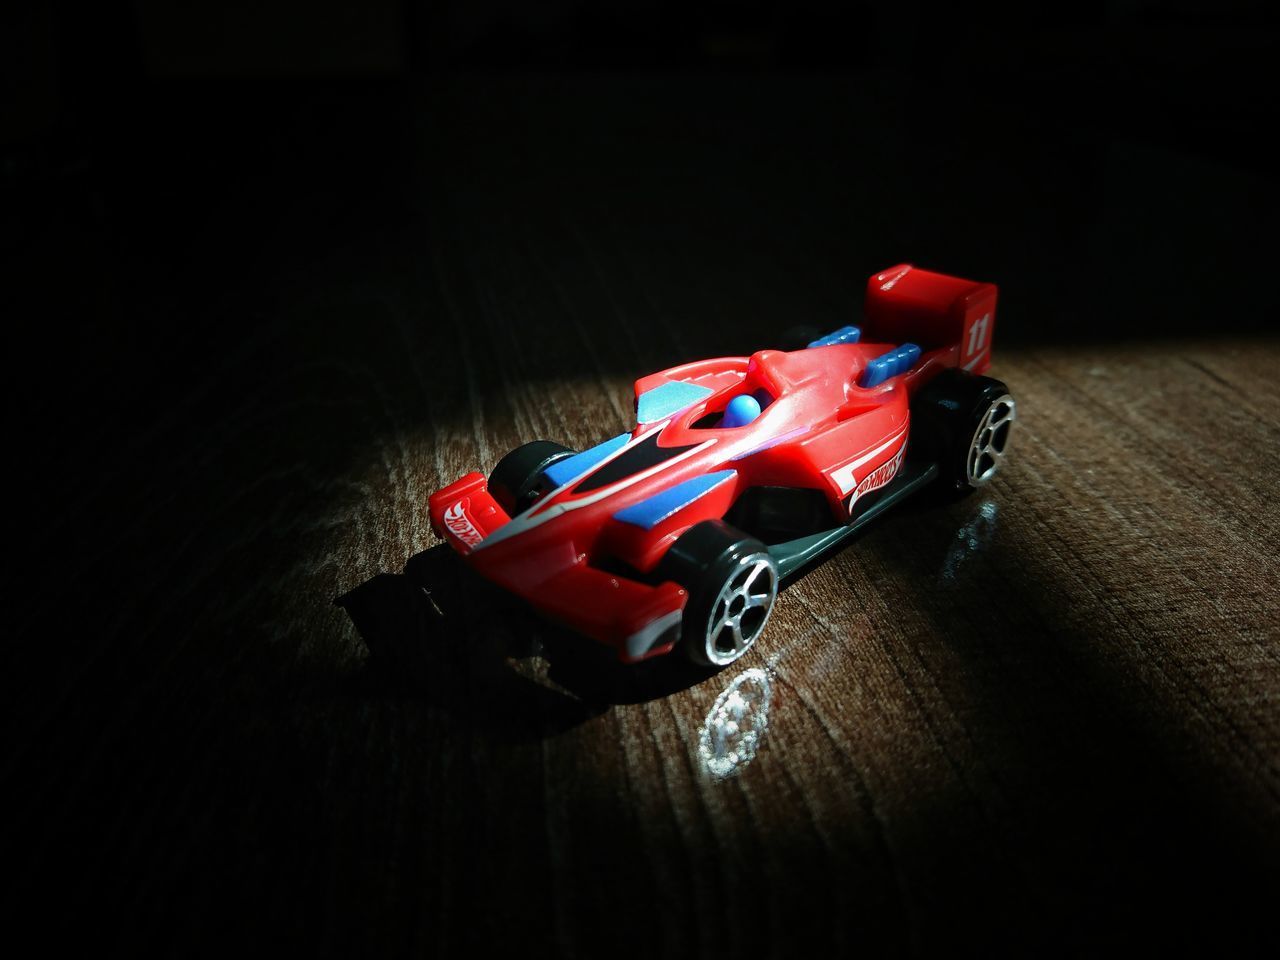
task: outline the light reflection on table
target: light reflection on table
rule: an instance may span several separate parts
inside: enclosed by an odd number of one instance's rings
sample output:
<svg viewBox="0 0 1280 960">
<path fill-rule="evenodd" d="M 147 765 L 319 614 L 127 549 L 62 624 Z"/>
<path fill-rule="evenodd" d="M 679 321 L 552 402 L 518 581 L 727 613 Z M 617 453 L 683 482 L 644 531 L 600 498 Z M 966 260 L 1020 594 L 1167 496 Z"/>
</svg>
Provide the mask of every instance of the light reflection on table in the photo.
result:
<svg viewBox="0 0 1280 960">
<path fill-rule="evenodd" d="M 772 682 L 764 669 L 750 668 L 737 675 L 717 698 L 702 725 L 699 744 L 699 753 L 705 770 L 717 780 L 735 776 L 755 758 L 765 735 L 772 694 Z"/>
</svg>

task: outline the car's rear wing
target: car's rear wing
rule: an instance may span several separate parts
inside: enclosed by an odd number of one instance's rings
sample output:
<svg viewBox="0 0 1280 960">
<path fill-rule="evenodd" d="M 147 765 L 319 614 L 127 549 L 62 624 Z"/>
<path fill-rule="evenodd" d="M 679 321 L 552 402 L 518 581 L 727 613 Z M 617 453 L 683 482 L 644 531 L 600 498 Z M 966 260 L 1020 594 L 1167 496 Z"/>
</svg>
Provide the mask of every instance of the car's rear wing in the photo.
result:
<svg viewBox="0 0 1280 960">
<path fill-rule="evenodd" d="M 976 282 L 920 269 L 904 263 L 874 275 L 868 281 L 864 309 L 863 342 L 916 343 L 926 353 L 941 348 L 958 347 L 956 366 L 982 375 L 989 366 L 998 290 L 994 284 Z"/>
</svg>

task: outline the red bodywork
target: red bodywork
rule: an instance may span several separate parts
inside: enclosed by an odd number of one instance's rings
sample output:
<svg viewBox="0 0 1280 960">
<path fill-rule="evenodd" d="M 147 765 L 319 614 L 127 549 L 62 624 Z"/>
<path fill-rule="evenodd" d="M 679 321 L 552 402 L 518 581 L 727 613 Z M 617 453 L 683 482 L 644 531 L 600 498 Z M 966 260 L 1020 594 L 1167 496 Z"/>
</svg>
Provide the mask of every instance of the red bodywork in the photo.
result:
<svg viewBox="0 0 1280 960">
<path fill-rule="evenodd" d="M 902 265 L 872 276 L 868 284 L 861 341 L 789 351 L 764 350 L 747 357 L 730 357 L 689 363 L 642 378 L 635 385 L 637 400 L 674 381 L 680 394 L 704 394 L 695 401 L 595 449 L 608 451 L 513 519 L 487 491 L 487 477 L 475 471 L 429 497 L 431 525 L 477 572 L 521 597 L 549 617 L 617 649 L 622 660 L 632 661 L 668 652 L 676 635 L 666 627 L 679 621 L 686 593 L 676 582 L 647 583 L 602 568 L 652 572 L 675 539 L 696 522 L 723 517 L 740 494 L 756 485 L 818 489 L 826 495 L 835 525 L 848 519 L 857 498 L 892 481 L 907 449 L 910 396 L 944 368 L 959 367 L 982 375 L 989 366 L 997 288 Z M 858 384 L 868 362 L 908 342 L 919 345 L 922 354 L 910 369 L 870 388 Z M 757 419 L 740 427 L 703 426 L 734 397 L 747 392 L 766 400 Z M 638 504 L 664 504 L 652 499 L 699 476 L 707 487 L 689 502 L 647 509 L 648 525 L 618 519 L 618 514 Z M 591 478 L 625 455 L 642 467 L 594 485 Z"/>
</svg>

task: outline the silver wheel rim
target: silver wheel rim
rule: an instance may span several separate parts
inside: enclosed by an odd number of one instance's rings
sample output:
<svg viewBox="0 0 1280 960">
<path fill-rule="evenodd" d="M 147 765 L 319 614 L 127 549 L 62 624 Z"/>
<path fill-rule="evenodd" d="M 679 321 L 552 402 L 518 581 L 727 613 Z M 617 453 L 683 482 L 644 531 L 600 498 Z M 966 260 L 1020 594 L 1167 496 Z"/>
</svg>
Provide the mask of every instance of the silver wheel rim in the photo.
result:
<svg viewBox="0 0 1280 960">
<path fill-rule="evenodd" d="M 985 484 L 996 474 L 1007 452 L 1012 425 L 1016 417 L 1016 403 L 1010 395 L 1005 394 L 990 404 L 971 439 L 966 462 L 966 475 L 969 485 L 975 487 Z"/>
<path fill-rule="evenodd" d="M 708 660 L 715 665 L 725 665 L 739 658 L 751 647 L 762 632 L 770 616 L 777 592 L 778 578 L 776 564 L 768 554 L 757 553 L 742 558 L 724 583 L 711 609 L 705 636 L 705 649 Z"/>
</svg>

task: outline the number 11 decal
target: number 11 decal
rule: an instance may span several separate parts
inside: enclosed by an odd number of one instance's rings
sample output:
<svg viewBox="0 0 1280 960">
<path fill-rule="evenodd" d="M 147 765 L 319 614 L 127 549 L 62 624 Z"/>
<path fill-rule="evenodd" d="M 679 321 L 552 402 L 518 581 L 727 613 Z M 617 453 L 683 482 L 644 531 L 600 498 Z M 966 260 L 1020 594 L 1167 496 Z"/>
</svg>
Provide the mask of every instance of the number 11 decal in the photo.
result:
<svg viewBox="0 0 1280 960">
<path fill-rule="evenodd" d="M 988 346 L 991 314 L 988 312 L 972 324 L 970 328 L 966 352 L 966 358 L 974 357 L 984 351 Z"/>
</svg>

